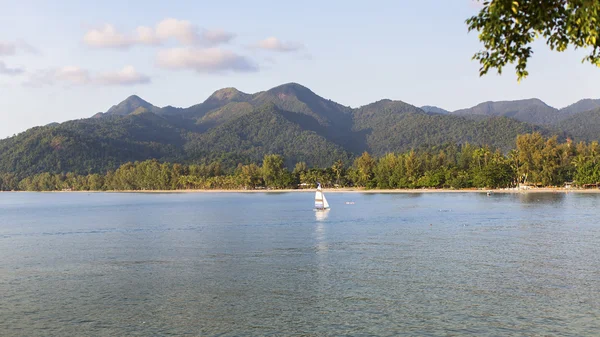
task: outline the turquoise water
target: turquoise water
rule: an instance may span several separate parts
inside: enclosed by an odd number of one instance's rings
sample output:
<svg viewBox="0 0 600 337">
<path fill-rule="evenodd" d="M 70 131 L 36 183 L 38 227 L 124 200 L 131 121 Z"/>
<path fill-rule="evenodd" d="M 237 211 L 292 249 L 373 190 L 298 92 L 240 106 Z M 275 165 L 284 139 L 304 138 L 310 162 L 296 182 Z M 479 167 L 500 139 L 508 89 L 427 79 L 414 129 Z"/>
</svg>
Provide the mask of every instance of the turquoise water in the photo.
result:
<svg viewBox="0 0 600 337">
<path fill-rule="evenodd" d="M 313 193 L 227 194 L 25 193 L 0 193 L 0 336 L 188 336 L 293 335 L 311 336 L 484 335 L 597 335 L 600 328 L 600 223 L 597 212 L 600 194 L 497 194 L 487 197 L 485 193 L 401 194 L 328 193 L 327 198 L 332 208 L 327 214 L 312 211 Z"/>
</svg>

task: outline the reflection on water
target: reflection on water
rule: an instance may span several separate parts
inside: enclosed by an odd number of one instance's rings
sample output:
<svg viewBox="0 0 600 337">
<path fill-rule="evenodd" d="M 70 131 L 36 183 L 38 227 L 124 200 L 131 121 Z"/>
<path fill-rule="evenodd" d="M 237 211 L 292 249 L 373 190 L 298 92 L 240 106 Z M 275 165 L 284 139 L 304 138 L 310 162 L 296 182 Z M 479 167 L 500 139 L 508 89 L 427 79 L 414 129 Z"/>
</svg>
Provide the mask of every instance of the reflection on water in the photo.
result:
<svg viewBox="0 0 600 337">
<path fill-rule="evenodd" d="M 318 222 L 315 227 L 316 241 L 316 250 L 321 253 L 327 251 L 328 247 L 327 240 L 326 242 L 325 224 L 321 222 Z"/>
<path fill-rule="evenodd" d="M 348 335 L 577 335 L 595 335 L 600 329 L 600 281 L 596 259 L 600 254 L 600 222 L 596 214 L 600 195 L 539 193 L 493 194 L 478 193 L 418 194 L 327 194 L 332 210 L 314 212 L 312 193 L 252 194 L 79 194 L 0 194 L 0 336 L 38 336 L 275 335 L 331 336 Z"/>
<path fill-rule="evenodd" d="M 316 221 L 325 221 L 328 217 L 330 210 L 324 210 L 322 211 L 315 211 L 315 215 Z"/>
<path fill-rule="evenodd" d="M 560 203 L 564 200 L 567 194 L 563 192 L 552 192 L 548 193 L 519 193 L 519 201 L 523 204 L 537 204 L 542 205 Z"/>
</svg>

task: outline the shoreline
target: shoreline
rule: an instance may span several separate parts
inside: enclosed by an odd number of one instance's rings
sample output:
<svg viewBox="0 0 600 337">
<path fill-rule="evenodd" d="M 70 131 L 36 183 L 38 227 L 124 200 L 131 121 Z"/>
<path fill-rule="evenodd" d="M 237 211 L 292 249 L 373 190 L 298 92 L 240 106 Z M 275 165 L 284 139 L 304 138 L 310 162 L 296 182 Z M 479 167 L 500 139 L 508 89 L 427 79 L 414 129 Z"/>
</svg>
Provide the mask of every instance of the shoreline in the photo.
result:
<svg viewBox="0 0 600 337">
<path fill-rule="evenodd" d="M 430 193 L 486 193 L 490 192 L 496 194 L 545 193 L 600 193 L 600 189 L 556 188 L 546 187 L 548 188 L 514 189 L 419 189 L 370 189 L 370 190 L 358 188 L 338 188 L 322 189 L 327 193 L 354 193 L 377 194 L 407 194 Z M 98 191 L 0 191 L 0 193 L 6 192 L 21 193 L 26 192 L 49 193 L 314 193 L 315 189 L 303 189 L 255 190 L 243 190 L 239 189 L 235 190 L 221 189 L 190 189 L 188 190 L 120 190 Z"/>
</svg>

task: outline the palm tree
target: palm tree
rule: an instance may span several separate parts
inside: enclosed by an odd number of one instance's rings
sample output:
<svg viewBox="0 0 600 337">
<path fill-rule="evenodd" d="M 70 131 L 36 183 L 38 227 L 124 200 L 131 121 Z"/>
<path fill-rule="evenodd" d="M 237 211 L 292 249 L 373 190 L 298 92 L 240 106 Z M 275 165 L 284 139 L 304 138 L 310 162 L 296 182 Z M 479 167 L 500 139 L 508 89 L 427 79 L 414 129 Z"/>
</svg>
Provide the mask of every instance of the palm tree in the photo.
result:
<svg viewBox="0 0 600 337">
<path fill-rule="evenodd" d="M 339 160 L 335 162 L 332 167 L 331 167 L 336 177 L 336 184 L 339 184 L 340 179 L 344 169 L 344 164 L 342 160 Z"/>
<path fill-rule="evenodd" d="M 515 180 L 514 178 L 515 187 L 519 187 L 518 186 L 520 182 L 520 171 L 519 154 L 519 150 L 515 149 L 512 149 L 509 153 L 508 155 L 510 160 L 510 165 L 512 169 L 515 174 Z"/>
</svg>

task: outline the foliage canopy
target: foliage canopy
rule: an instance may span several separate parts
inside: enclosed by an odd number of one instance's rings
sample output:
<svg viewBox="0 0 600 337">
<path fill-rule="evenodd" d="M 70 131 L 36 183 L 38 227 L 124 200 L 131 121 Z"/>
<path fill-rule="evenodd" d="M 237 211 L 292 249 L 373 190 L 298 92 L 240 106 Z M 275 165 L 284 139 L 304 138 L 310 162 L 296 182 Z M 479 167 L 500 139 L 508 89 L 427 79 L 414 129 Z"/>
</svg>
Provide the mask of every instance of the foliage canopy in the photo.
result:
<svg viewBox="0 0 600 337">
<path fill-rule="evenodd" d="M 504 66 L 516 63 L 516 73 L 519 81 L 528 76 L 527 63 L 533 52 L 531 45 L 536 38 L 543 37 L 551 50 L 564 51 L 570 46 L 577 48 L 589 48 L 589 53 L 581 62 L 589 62 L 600 67 L 600 1 L 592 0 L 485 0 L 479 13 L 466 20 L 469 31 L 475 30 L 479 31 L 479 39 L 483 44 L 484 49 L 476 53 L 473 58 L 479 60 L 481 65 L 480 76 L 487 74 L 490 69 L 496 69 L 500 74 Z"/>
</svg>

